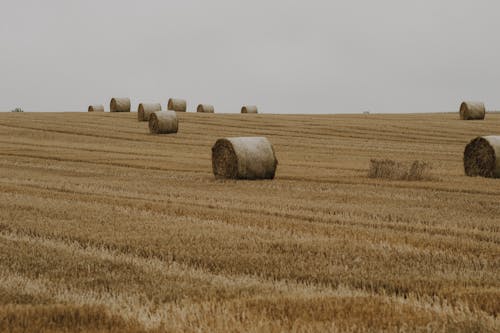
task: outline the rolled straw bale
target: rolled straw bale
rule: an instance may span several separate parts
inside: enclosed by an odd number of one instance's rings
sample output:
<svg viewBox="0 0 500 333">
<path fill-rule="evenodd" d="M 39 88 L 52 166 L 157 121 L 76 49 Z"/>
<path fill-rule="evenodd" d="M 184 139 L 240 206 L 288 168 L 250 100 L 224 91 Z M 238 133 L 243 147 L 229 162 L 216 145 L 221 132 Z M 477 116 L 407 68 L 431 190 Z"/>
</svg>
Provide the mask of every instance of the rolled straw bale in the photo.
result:
<svg viewBox="0 0 500 333">
<path fill-rule="evenodd" d="M 131 110 L 131 102 L 129 98 L 112 98 L 110 104 L 110 112 L 130 112 Z"/>
<path fill-rule="evenodd" d="M 213 105 L 203 104 L 199 104 L 197 108 L 197 112 L 202 113 L 213 113 L 215 112 L 214 107 Z"/>
<path fill-rule="evenodd" d="M 88 112 L 105 112 L 105 110 L 104 105 L 90 105 L 88 108 Z"/>
<path fill-rule="evenodd" d="M 161 111 L 161 104 L 159 103 L 140 103 L 138 107 L 138 121 L 149 121 L 150 115 L 155 112 L 160 111 Z"/>
<path fill-rule="evenodd" d="M 258 113 L 258 109 L 257 106 L 243 106 L 241 110 L 241 113 L 256 113 L 254 114 Z"/>
<path fill-rule="evenodd" d="M 274 179 L 278 162 L 272 144 L 264 137 L 239 137 L 237 138 L 225 138 L 217 140 L 215 144 L 212 148 L 212 162 L 213 172 L 216 178 L 243 179 Z"/>
<path fill-rule="evenodd" d="M 168 102 L 168 107 L 167 105 L 168 110 L 182 112 L 186 112 L 187 108 L 187 102 L 185 101 L 187 100 L 170 98 Z"/>
<path fill-rule="evenodd" d="M 485 117 L 486 112 L 484 103 L 480 102 L 463 102 L 460 107 L 460 119 L 465 120 L 483 120 Z"/>
<path fill-rule="evenodd" d="M 479 176 L 491 178 L 500 178 L 500 136 L 485 136 L 483 137 L 478 137 L 472 140 L 466 147 L 464 153 L 464 168 L 467 176 Z"/>
<path fill-rule="evenodd" d="M 150 133 L 155 134 L 164 134 L 177 133 L 178 129 L 178 121 L 176 113 L 173 111 L 159 111 L 151 114 L 149 118 L 149 125 Z"/>
</svg>

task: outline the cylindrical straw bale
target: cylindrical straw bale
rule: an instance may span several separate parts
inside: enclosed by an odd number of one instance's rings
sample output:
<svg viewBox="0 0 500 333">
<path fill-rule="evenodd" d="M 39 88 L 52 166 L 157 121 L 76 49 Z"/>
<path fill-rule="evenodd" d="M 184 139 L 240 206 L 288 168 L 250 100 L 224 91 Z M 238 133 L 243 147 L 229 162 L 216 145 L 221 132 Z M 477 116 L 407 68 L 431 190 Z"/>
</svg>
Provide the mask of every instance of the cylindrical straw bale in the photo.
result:
<svg viewBox="0 0 500 333">
<path fill-rule="evenodd" d="M 105 112 L 105 110 L 104 105 L 90 105 L 88 108 L 88 112 Z"/>
<path fill-rule="evenodd" d="M 478 137 L 472 140 L 466 147 L 464 153 L 464 168 L 467 176 L 479 176 L 491 178 L 500 178 L 500 135 L 498 136 L 490 136 Z"/>
<path fill-rule="evenodd" d="M 167 105 L 168 110 L 182 112 L 186 112 L 187 108 L 187 104 L 186 100 L 180 99 L 170 98 L 168 102 L 168 107 Z"/>
<path fill-rule="evenodd" d="M 254 113 L 254 114 L 258 113 L 258 110 L 257 106 L 243 106 L 241 110 L 241 113 Z"/>
<path fill-rule="evenodd" d="M 112 98 L 110 104 L 110 112 L 130 112 L 131 110 L 131 102 L 129 98 Z"/>
<path fill-rule="evenodd" d="M 199 104 L 197 108 L 197 112 L 202 113 L 214 113 L 215 111 L 215 110 L 213 105 L 203 104 Z"/>
<path fill-rule="evenodd" d="M 163 134 L 178 133 L 178 121 L 176 113 L 172 111 L 159 111 L 151 114 L 149 118 L 149 125 L 150 133 L 155 134 Z"/>
<path fill-rule="evenodd" d="M 216 178 L 243 179 L 248 179 L 252 180 L 259 179 L 274 179 L 278 162 L 276 158 L 273 146 L 266 137 L 239 137 L 237 138 L 225 138 L 217 140 L 215 144 L 212 148 L 212 162 L 213 172 Z"/>
<path fill-rule="evenodd" d="M 149 121 L 150 115 L 155 112 L 160 111 L 161 111 L 161 104 L 159 103 L 140 103 L 138 107 L 138 121 Z"/>
<path fill-rule="evenodd" d="M 485 107 L 484 103 L 480 102 L 463 102 L 460 107 L 460 119 L 465 120 L 481 120 L 485 119 L 486 110 Z"/>
</svg>

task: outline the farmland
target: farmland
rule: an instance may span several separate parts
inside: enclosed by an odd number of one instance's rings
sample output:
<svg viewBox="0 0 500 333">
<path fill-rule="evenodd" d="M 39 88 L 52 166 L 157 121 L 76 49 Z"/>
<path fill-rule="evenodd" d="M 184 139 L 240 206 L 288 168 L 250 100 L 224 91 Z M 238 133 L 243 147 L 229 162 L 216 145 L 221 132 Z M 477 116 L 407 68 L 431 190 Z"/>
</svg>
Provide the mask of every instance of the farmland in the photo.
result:
<svg viewBox="0 0 500 333">
<path fill-rule="evenodd" d="M 137 113 L 4 113 L 0 115 L 0 331 L 170 332 L 191 331 L 245 332 L 398 331 L 498 331 L 500 327 L 500 180 L 464 177 L 462 157 L 465 144 L 478 135 L 500 134 L 500 114 L 488 114 L 485 121 L 460 121 L 457 114 L 379 115 L 280 115 L 179 114 L 179 133 L 174 135 L 150 135 L 146 123 L 136 122 Z M 211 147 L 218 137 L 265 136 L 272 142 L 279 162 L 276 180 L 255 181 L 216 180 L 212 174 Z M 371 158 L 427 161 L 432 166 L 431 179 L 420 181 L 398 181 L 367 178 L 368 166 Z"/>
</svg>

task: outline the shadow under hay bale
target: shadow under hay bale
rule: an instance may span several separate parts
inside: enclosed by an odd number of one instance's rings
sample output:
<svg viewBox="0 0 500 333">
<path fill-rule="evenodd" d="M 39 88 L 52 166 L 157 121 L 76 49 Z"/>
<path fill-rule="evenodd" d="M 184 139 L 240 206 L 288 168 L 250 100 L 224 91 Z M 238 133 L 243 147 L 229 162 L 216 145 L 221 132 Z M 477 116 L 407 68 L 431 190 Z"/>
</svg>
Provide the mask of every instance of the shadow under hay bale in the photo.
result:
<svg viewBox="0 0 500 333">
<path fill-rule="evenodd" d="M 278 162 L 272 144 L 264 137 L 240 137 L 238 138 L 226 138 L 217 140 L 215 144 L 212 148 L 212 162 L 213 172 L 216 178 L 257 180 L 255 179 L 274 179 Z"/>
<path fill-rule="evenodd" d="M 485 119 L 486 111 L 484 103 L 480 102 L 463 102 L 460 107 L 460 119 L 463 120 L 483 120 Z"/>
<path fill-rule="evenodd" d="M 241 110 L 241 113 L 247 113 L 256 114 L 258 113 L 258 109 L 257 106 L 243 106 Z"/>
<path fill-rule="evenodd" d="M 405 163 L 387 159 L 383 160 L 372 159 L 370 162 L 370 166 L 368 174 L 368 178 L 373 178 L 395 180 L 405 180 L 409 181 L 428 180 L 430 179 L 430 166 L 427 162 L 415 160 L 411 163 Z"/>
<path fill-rule="evenodd" d="M 173 111 L 182 112 L 186 112 L 187 108 L 187 102 L 185 101 L 187 100 L 170 98 L 168 102 L 167 109 Z"/>
<path fill-rule="evenodd" d="M 213 105 L 203 104 L 199 104 L 197 108 L 197 112 L 200 113 L 214 113 L 215 111 L 214 107 Z"/>
<path fill-rule="evenodd" d="M 88 112 L 105 112 L 105 110 L 104 105 L 90 105 L 88 108 Z"/>
<path fill-rule="evenodd" d="M 178 119 L 176 113 L 172 111 L 159 111 L 151 114 L 149 118 L 149 129 L 151 134 L 169 134 L 178 132 Z"/>
<path fill-rule="evenodd" d="M 110 112 L 130 112 L 131 110 L 131 102 L 129 98 L 112 98 L 110 102 Z"/>
<path fill-rule="evenodd" d="M 500 178 L 500 136 L 485 136 L 483 137 L 478 137 L 472 140 L 466 147 L 464 153 L 464 168 L 466 176 L 478 176 L 490 178 Z"/>
<path fill-rule="evenodd" d="M 138 107 L 138 121 L 149 121 L 150 115 L 155 112 L 161 111 L 161 104 L 159 103 L 140 103 Z"/>
</svg>

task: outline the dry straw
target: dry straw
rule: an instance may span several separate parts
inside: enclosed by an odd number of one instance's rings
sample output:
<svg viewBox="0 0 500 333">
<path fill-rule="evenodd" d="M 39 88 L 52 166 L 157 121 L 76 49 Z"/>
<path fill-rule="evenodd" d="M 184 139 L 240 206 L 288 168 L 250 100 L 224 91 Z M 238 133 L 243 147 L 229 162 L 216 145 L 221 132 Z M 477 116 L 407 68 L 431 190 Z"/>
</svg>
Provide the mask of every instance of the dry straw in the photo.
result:
<svg viewBox="0 0 500 333">
<path fill-rule="evenodd" d="M 241 109 L 241 113 L 254 113 L 254 114 L 258 113 L 258 109 L 257 106 L 243 106 Z"/>
<path fill-rule="evenodd" d="M 161 111 L 161 104 L 159 103 L 140 103 L 138 107 L 138 121 L 149 121 L 150 115 L 155 112 L 160 111 Z"/>
<path fill-rule="evenodd" d="M 480 102 L 463 102 L 460 107 L 460 119 L 465 120 L 481 120 L 485 119 L 486 110 L 485 107 L 484 103 Z"/>
<path fill-rule="evenodd" d="M 105 112 L 105 110 L 104 105 L 90 105 L 88 108 L 88 112 Z"/>
<path fill-rule="evenodd" d="M 185 101 L 187 100 L 170 98 L 167 106 L 168 110 L 180 112 L 186 112 L 187 108 L 187 102 Z"/>
<path fill-rule="evenodd" d="M 405 180 L 412 181 L 430 179 L 429 172 L 430 166 L 427 162 L 415 160 L 411 164 L 387 159 L 383 160 L 372 159 L 370 162 L 370 167 L 368 175 L 371 178 L 375 178 L 395 180 Z"/>
<path fill-rule="evenodd" d="M 213 105 L 203 104 L 199 104 L 197 108 L 197 112 L 200 113 L 214 113 L 215 111 L 214 107 Z"/>
<path fill-rule="evenodd" d="M 278 162 L 276 158 L 273 146 L 266 137 L 240 137 L 238 138 L 226 138 L 217 140 L 215 144 L 212 148 L 212 162 L 213 172 L 216 178 L 241 179 L 274 179 Z"/>
<path fill-rule="evenodd" d="M 149 118 L 149 125 L 150 133 L 155 134 L 163 134 L 178 133 L 178 121 L 176 113 L 172 111 L 159 111 L 151 114 Z"/>
<path fill-rule="evenodd" d="M 464 153 L 464 168 L 467 176 L 479 176 L 493 178 L 500 178 L 500 136 L 485 136 L 483 137 L 478 137 L 472 140 L 466 147 Z"/>
<path fill-rule="evenodd" d="M 110 104 L 110 112 L 130 112 L 131 110 L 131 102 L 129 98 L 112 98 Z"/>
</svg>

